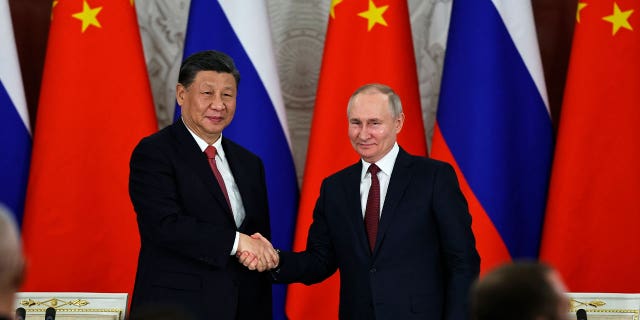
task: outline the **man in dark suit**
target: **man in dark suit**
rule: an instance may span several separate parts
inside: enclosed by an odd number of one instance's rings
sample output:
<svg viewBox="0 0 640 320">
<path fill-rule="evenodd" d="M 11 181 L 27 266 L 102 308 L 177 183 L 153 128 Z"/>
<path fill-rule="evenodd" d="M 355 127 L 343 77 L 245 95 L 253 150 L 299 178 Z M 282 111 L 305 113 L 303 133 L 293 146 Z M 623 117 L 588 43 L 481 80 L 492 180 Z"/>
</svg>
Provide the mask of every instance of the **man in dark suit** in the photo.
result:
<svg viewBox="0 0 640 320">
<path fill-rule="evenodd" d="M 182 64 L 176 89 L 176 97 L 182 112 L 182 118 L 159 132 L 141 140 L 133 152 L 130 163 L 130 196 L 136 212 L 141 241 L 137 274 L 131 305 L 132 319 L 146 308 L 155 306 L 174 307 L 190 314 L 196 319 L 271 319 L 271 284 L 267 274 L 247 270 L 233 256 L 238 252 L 247 252 L 258 258 L 252 269 L 264 270 L 278 264 L 278 255 L 271 245 L 247 235 L 257 233 L 270 237 L 270 228 L 264 168 L 261 159 L 222 135 L 223 129 L 229 125 L 235 113 L 237 89 L 240 77 L 232 59 L 224 53 L 213 51 L 203 51 L 191 55 Z"/>
<path fill-rule="evenodd" d="M 468 294 L 470 286 L 479 273 L 479 262 L 466 201 L 459 188 L 455 173 L 451 166 L 439 161 L 410 155 L 397 145 L 396 137 L 402 128 L 404 121 L 400 99 L 390 87 L 378 84 L 370 84 L 359 88 L 350 99 L 348 107 L 349 135 L 352 145 L 363 160 L 325 179 L 322 184 L 309 231 L 306 250 L 298 253 L 280 252 L 280 264 L 272 274 L 277 282 L 300 282 L 310 284 L 321 282 L 339 269 L 341 282 L 339 317 L 343 319 L 445 319 L 468 320 Z M 248 253 L 239 256 L 241 263 L 251 266 L 254 262 Z"/>
</svg>

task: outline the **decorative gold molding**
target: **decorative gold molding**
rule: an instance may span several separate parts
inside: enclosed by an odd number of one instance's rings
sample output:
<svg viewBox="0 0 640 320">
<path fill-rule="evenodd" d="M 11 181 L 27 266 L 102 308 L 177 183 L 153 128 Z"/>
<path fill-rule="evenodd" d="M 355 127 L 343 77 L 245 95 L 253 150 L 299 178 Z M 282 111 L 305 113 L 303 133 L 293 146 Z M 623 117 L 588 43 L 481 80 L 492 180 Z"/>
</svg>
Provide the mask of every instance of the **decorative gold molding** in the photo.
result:
<svg viewBox="0 0 640 320">
<path fill-rule="evenodd" d="M 571 300 L 571 308 L 576 310 L 580 307 L 589 307 L 598 308 L 606 305 L 606 302 L 605 302 L 601 300 L 596 300 L 585 302 L 577 300 L 573 298 Z"/>
<path fill-rule="evenodd" d="M 123 310 L 116 308 L 93 309 L 87 309 L 65 308 L 56 308 L 57 313 L 58 312 L 77 312 L 88 313 L 92 312 L 99 313 L 109 312 L 113 313 L 117 313 L 121 315 Z M 31 308 L 26 310 L 29 312 L 42 312 L 42 313 L 46 312 L 46 308 Z"/>
<path fill-rule="evenodd" d="M 91 303 L 84 299 L 74 299 L 66 301 L 57 298 L 53 298 L 41 301 L 35 300 L 30 298 L 28 299 L 21 300 L 20 305 L 30 308 L 36 306 L 41 306 L 52 307 L 56 309 L 66 306 L 75 306 L 81 308 L 86 306 Z"/>
<path fill-rule="evenodd" d="M 586 302 L 571 298 L 571 307 L 570 312 L 575 312 L 581 307 L 586 307 L 585 310 L 588 313 L 604 313 L 625 314 L 632 315 L 633 320 L 639 320 L 640 311 L 635 309 L 606 309 L 600 308 L 608 304 L 604 301 L 600 300 L 594 300 Z"/>
<path fill-rule="evenodd" d="M 16 295 L 15 304 L 25 309 L 27 313 L 36 317 L 45 314 L 48 308 L 54 308 L 59 316 L 71 319 L 90 319 L 123 320 L 127 310 L 126 303 L 127 293 L 107 293 L 75 292 L 18 292 Z"/>
</svg>

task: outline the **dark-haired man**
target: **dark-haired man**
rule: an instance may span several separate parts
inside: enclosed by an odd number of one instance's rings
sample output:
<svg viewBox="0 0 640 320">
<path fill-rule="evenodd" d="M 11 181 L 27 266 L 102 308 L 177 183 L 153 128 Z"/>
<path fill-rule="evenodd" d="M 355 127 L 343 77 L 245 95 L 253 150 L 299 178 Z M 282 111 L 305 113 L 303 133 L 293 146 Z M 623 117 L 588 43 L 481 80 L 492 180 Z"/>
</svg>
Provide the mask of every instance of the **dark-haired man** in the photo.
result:
<svg viewBox="0 0 640 320">
<path fill-rule="evenodd" d="M 221 52 L 210 50 L 196 53 L 188 57 L 182 64 L 176 89 L 176 99 L 181 108 L 182 117 L 173 124 L 155 134 L 141 140 L 133 152 L 130 163 L 129 191 L 137 216 L 141 244 L 136 281 L 131 304 L 132 318 L 135 318 L 136 310 L 155 305 L 166 307 L 171 306 L 192 314 L 194 319 L 271 319 L 271 285 L 267 274 L 244 268 L 233 256 L 238 252 L 248 252 L 259 258 L 254 268 L 262 271 L 278 264 L 278 256 L 270 244 L 252 238 L 246 235 L 257 233 L 270 238 L 270 229 L 264 167 L 261 160 L 255 155 L 222 135 L 222 131 L 231 123 L 235 112 L 240 76 L 231 57 Z"/>
</svg>

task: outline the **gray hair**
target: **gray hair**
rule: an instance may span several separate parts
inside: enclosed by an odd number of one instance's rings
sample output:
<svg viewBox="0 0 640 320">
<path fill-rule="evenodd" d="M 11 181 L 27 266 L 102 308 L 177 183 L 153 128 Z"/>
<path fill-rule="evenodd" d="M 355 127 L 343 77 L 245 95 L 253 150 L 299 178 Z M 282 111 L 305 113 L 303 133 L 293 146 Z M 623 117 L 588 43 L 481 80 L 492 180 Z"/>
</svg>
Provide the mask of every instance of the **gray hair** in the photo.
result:
<svg viewBox="0 0 640 320">
<path fill-rule="evenodd" d="M 389 100 L 389 106 L 391 110 L 392 114 L 394 118 L 398 118 L 402 112 L 402 104 L 399 96 L 395 92 L 392 88 L 386 85 L 377 83 L 373 83 L 369 84 L 366 84 L 358 88 L 351 96 L 348 103 L 347 116 L 349 116 L 351 110 L 355 99 L 359 94 L 377 93 L 381 93 L 388 96 Z"/>
</svg>

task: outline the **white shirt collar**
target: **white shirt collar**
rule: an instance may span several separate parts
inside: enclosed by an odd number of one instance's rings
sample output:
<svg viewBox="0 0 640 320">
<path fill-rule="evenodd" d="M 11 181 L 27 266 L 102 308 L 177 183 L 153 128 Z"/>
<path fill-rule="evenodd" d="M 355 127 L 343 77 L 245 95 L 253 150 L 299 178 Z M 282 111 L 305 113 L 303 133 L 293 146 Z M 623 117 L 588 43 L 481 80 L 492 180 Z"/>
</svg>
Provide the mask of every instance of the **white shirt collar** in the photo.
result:
<svg viewBox="0 0 640 320">
<path fill-rule="evenodd" d="M 185 126 L 194 139 L 198 145 L 202 153 L 208 146 L 209 146 L 205 140 L 198 136 L 185 124 Z M 223 160 L 225 157 L 224 149 L 221 147 L 222 133 L 219 138 L 211 145 L 216 148 L 217 155 L 219 155 Z M 181 119 L 184 124 L 184 120 Z"/>
<path fill-rule="evenodd" d="M 390 151 L 384 156 L 375 163 L 381 170 L 385 174 L 390 177 L 394 167 L 395 161 L 399 152 L 399 147 L 396 141 Z M 371 164 L 361 159 L 363 165 L 361 175 L 361 181 L 365 178 L 368 169 Z"/>
</svg>

